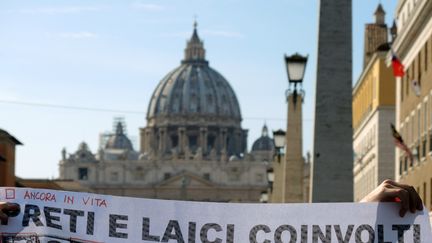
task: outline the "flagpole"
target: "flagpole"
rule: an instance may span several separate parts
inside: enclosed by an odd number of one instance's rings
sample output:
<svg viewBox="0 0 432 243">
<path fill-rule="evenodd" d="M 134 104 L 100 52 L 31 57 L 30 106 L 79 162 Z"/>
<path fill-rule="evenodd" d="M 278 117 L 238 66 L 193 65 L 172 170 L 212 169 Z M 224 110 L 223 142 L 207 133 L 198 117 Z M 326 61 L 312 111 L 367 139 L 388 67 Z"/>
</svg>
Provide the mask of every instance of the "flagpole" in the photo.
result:
<svg viewBox="0 0 432 243">
<path fill-rule="evenodd" d="M 396 103 L 395 112 L 395 122 L 396 128 L 399 132 L 400 130 L 400 111 L 401 103 L 400 105 L 401 99 L 401 92 L 402 78 L 398 76 L 396 76 L 396 100 L 395 105 Z M 401 150 L 396 146 L 395 147 L 395 180 L 396 178 L 398 182 L 399 180 L 400 175 L 399 173 L 401 164 L 399 163 Z"/>
<path fill-rule="evenodd" d="M 391 49 L 391 56 L 392 54 L 391 60 L 393 71 L 394 76 L 396 80 L 396 98 L 395 105 L 396 103 L 395 112 L 395 119 L 396 129 L 400 131 L 400 115 L 401 99 L 402 93 L 401 95 L 402 83 L 402 78 L 405 74 L 405 69 L 404 65 L 401 60 L 400 61 L 393 49 Z M 400 156 L 400 150 L 396 148 L 395 149 L 395 169 L 396 167 L 395 174 L 395 178 L 398 182 L 400 180 L 400 176 L 399 172 L 400 170 L 400 166 L 401 166 L 399 162 Z M 408 150 L 409 152 L 409 147 Z"/>
</svg>

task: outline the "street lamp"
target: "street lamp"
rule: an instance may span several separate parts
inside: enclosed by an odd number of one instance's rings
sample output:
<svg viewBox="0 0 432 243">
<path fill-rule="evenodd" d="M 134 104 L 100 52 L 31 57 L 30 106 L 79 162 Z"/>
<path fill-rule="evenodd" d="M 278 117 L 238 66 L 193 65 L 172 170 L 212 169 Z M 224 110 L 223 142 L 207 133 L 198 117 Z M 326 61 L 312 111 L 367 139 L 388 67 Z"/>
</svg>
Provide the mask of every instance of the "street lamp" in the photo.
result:
<svg viewBox="0 0 432 243">
<path fill-rule="evenodd" d="M 286 137 L 285 139 L 286 132 L 280 129 L 278 130 L 273 132 L 274 143 L 276 151 L 275 151 L 278 157 L 278 162 L 280 162 L 281 150 L 281 149 L 285 147 Z"/>
<path fill-rule="evenodd" d="M 268 182 L 268 186 L 266 191 L 262 191 L 261 194 L 260 202 L 265 203 L 266 203 L 269 201 L 270 195 L 271 195 L 273 190 L 274 174 L 274 169 L 271 167 L 270 167 L 266 170 L 267 182 Z"/>
<path fill-rule="evenodd" d="M 267 171 L 267 179 L 269 183 L 270 187 L 271 189 L 274 181 L 274 169 L 272 168 L 268 168 Z"/>
<path fill-rule="evenodd" d="M 301 87 L 304 77 L 308 57 L 297 53 L 290 56 L 285 55 L 284 57 L 288 78 L 288 88 L 285 93 L 288 111 L 286 127 L 286 132 L 282 130 L 274 131 L 273 133 L 275 152 L 278 163 L 273 163 L 274 167 L 276 171 L 275 186 L 272 197 L 272 202 L 303 202 L 303 175 L 304 161 L 301 150 L 302 144 L 302 129 L 302 107 L 304 92 Z M 281 156 L 284 152 L 283 162 L 281 162 Z M 300 102 L 296 103 L 299 95 Z M 286 148 L 283 153 L 281 148 Z M 290 178 L 288 182 L 285 178 Z M 299 88 L 296 84 L 300 84 Z"/>
<path fill-rule="evenodd" d="M 294 84 L 294 92 L 293 90 L 294 98 L 294 103 L 296 103 L 297 97 L 297 83 L 302 84 L 305 72 L 308 56 L 301 56 L 300 54 L 296 53 L 294 55 L 290 56 L 285 55 L 285 63 L 287 71 L 288 77 L 289 85 Z M 288 99 L 288 94 L 287 97 Z"/>
<path fill-rule="evenodd" d="M 289 82 L 294 84 L 298 83 L 302 83 L 306 67 L 308 56 L 301 56 L 300 54 L 296 53 L 294 55 L 290 56 L 285 55 L 285 62 L 287 70 Z"/>
<path fill-rule="evenodd" d="M 268 203 L 269 199 L 269 195 L 267 191 L 262 191 L 261 193 L 260 202 L 263 203 Z"/>
</svg>

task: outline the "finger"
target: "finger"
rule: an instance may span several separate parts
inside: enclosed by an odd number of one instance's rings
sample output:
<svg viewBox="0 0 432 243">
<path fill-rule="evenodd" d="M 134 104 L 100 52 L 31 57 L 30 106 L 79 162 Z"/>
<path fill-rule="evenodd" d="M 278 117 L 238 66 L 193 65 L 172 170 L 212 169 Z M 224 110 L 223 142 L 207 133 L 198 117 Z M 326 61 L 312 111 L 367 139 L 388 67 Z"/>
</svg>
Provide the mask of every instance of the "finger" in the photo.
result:
<svg viewBox="0 0 432 243">
<path fill-rule="evenodd" d="M 380 202 L 396 202 L 400 203 L 401 201 L 398 197 L 398 192 L 394 190 L 400 189 L 400 188 L 395 186 L 392 184 L 384 182 L 379 188 L 381 188 L 382 194 L 382 195 L 379 199 Z"/>
<path fill-rule="evenodd" d="M 0 219 L 1 221 L 5 221 L 9 218 L 8 217 L 5 213 L 0 210 Z"/>
<path fill-rule="evenodd" d="M 410 209 L 412 213 L 415 213 L 416 209 L 421 210 L 423 209 L 423 203 L 421 198 L 415 189 L 411 186 L 409 187 L 410 197 Z"/>
<path fill-rule="evenodd" d="M 418 198 L 417 194 L 418 195 L 414 188 L 410 186 L 411 187 L 405 188 L 408 191 L 409 195 L 409 208 L 411 213 L 415 213 L 417 205 Z"/>
<path fill-rule="evenodd" d="M 0 211 L 4 209 L 6 206 L 7 208 L 7 203 L 5 202 L 0 202 Z"/>
<path fill-rule="evenodd" d="M 419 196 L 419 200 L 417 200 L 417 202 L 416 209 L 419 210 L 423 210 L 423 203 L 421 198 Z"/>
<path fill-rule="evenodd" d="M 409 200 L 410 200 L 408 191 L 402 188 L 395 188 L 391 189 L 386 189 L 385 194 L 387 198 L 399 198 L 400 200 L 400 205 L 401 205 L 399 213 L 400 216 L 403 217 L 409 209 Z"/>
<path fill-rule="evenodd" d="M 388 183 L 393 185 L 397 187 L 403 188 L 409 192 L 410 201 L 409 199 L 410 205 L 410 211 L 413 213 L 415 213 L 416 209 L 419 210 L 423 210 L 423 204 L 422 200 L 417 192 L 414 188 L 414 187 L 396 182 L 394 181 L 388 181 Z"/>
<path fill-rule="evenodd" d="M 20 208 L 19 204 L 13 203 L 7 203 L 5 210 L 12 211 L 19 210 Z"/>
<path fill-rule="evenodd" d="M 9 203 L 8 208 L 4 210 L 4 213 L 9 217 L 15 217 L 20 214 L 20 205 L 15 203 Z"/>
</svg>

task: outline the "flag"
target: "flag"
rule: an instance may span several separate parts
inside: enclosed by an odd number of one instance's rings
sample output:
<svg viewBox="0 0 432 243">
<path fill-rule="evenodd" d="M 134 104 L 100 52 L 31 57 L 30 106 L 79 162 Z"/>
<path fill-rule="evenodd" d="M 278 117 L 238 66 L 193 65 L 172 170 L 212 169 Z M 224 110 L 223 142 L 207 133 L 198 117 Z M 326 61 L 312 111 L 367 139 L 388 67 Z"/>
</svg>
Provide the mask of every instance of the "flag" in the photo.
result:
<svg viewBox="0 0 432 243">
<path fill-rule="evenodd" d="M 401 136 L 397 131 L 393 124 L 391 124 L 392 134 L 394 138 L 395 145 L 401 149 L 406 152 L 411 161 L 412 164 L 414 161 L 413 155 L 411 151 L 408 147 L 404 142 Z"/>
<path fill-rule="evenodd" d="M 412 87 L 414 92 L 417 97 L 419 97 L 421 94 L 421 87 L 418 81 L 414 80 L 412 80 Z"/>
<path fill-rule="evenodd" d="M 401 62 L 394 53 L 392 59 L 393 73 L 395 77 L 403 77 L 405 73 L 404 70 L 404 66 Z"/>
</svg>

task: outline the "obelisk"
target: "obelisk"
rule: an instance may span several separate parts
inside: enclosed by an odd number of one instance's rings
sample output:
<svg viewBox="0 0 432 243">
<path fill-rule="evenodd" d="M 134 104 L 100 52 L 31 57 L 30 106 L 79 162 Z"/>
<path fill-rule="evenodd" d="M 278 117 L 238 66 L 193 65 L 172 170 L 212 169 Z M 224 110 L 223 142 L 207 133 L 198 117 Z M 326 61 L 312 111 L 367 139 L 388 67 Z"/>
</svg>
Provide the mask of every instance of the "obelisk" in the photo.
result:
<svg viewBox="0 0 432 243">
<path fill-rule="evenodd" d="M 314 155 L 312 168 L 311 191 L 311 202 L 348 202 L 353 201 L 353 168 L 352 125 L 352 0 L 320 0 L 319 23 L 318 58 L 316 89 L 315 123 L 314 136 Z"/>
</svg>

